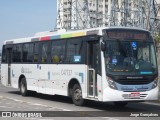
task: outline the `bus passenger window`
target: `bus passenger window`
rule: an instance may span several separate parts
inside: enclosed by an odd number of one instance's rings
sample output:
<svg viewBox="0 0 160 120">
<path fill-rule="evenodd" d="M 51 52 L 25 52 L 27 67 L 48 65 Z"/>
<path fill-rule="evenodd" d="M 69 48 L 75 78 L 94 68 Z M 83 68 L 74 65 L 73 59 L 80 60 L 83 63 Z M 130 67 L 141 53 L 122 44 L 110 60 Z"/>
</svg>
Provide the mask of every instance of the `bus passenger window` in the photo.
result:
<svg viewBox="0 0 160 120">
<path fill-rule="evenodd" d="M 21 58 L 22 54 L 22 44 L 16 44 L 18 45 L 14 45 L 13 49 L 13 53 L 12 60 L 14 62 L 21 62 L 22 60 L 22 56 Z"/>
<path fill-rule="evenodd" d="M 42 63 L 46 63 L 46 58 L 44 57 L 42 57 Z"/>
<path fill-rule="evenodd" d="M 47 47 L 48 49 L 48 43 L 43 43 L 42 46 L 42 52 L 41 61 L 42 63 L 46 63 L 47 62 L 48 54 L 47 56 L 48 51 Z"/>
<path fill-rule="evenodd" d="M 38 62 L 39 54 L 39 43 L 35 43 L 34 48 L 34 62 Z"/>
<path fill-rule="evenodd" d="M 81 58 L 82 60 L 82 49 L 83 43 L 81 39 L 77 38 L 77 39 L 68 40 L 67 45 L 67 54 L 66 58 L 67 56 L 66 61 L 68 63 L 81 63 L 82 62 Z"/>
<path fill-rule="evenodd" d="M 60 61 L 59 57 L 56 55 L 53 57 L 53 61 L 51 62 L 55 63 L 59 63 Z"/>
<path fill-rule="evenodd" d="M 28 44 L 24 44 L 23 47 L 23 62 L 33 62 L 33 44 L 31 43 L 26 43 Z"/>
<path fill-rule="evenodd" d="M 51 51 L 51 63 L 62 63 L 64 59 L 64 55 L 65 45 L 65 40 L 61 41 L 54 41 L 52 42 Z"/>
<path fill-rule="evenodd" d="M 38 60 L 37 56 L 34 55 L 34 62 L 38 62 Z"/>
</svg>

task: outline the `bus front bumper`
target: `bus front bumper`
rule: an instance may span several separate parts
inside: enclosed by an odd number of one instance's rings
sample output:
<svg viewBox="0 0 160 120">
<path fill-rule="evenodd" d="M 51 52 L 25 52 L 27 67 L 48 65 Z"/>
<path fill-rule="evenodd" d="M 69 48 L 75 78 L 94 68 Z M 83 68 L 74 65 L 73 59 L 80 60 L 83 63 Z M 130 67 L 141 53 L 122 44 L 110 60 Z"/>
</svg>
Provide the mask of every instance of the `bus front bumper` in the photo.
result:
<svg viewBox="0 0 160 120">
<path fill-rule="evenodd" d="M 158 100 L 158 96 L 159 88 L 157 87 L 149 91 L 139 92 L 125 92 L 112 89 L 108 87 L 109 88 L 104 89 L 103 96 L 103 102 L 119 101 L 143 101 L 154 100 Z"/>
</svg>

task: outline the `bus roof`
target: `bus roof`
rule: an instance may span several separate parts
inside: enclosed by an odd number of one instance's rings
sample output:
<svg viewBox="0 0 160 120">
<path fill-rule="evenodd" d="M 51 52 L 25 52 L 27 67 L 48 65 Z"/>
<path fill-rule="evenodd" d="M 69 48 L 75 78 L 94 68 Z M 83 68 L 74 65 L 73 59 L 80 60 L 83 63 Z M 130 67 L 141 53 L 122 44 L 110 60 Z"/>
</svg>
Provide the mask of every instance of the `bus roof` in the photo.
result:
<svg viewBox="0 0 160 120">
<path fill-rule="evenodd" d="M 51 31 L 36 33 L 35 36 L 31 37 L 23 38 L 8 40 L 7 39 L 4 43 L 4 45 L 7 44 L 22 43 L 28 42 L 39 41 L 53 40 L 57 39 L 70 38 L 83 36 L 92 35 L 101 35 L 101 31 L 104 29 L 108 30 L 111 29 L 124 29 L 137 30 L 149 32 L 147 30 L 139 28 L 129 27 L 98 27 L 100 28 L 95 28 L 80 30 L 76 30 L 72 31 L 74 30 L 67 31 L 64 29 L 55 31 Z"/>
</svg>

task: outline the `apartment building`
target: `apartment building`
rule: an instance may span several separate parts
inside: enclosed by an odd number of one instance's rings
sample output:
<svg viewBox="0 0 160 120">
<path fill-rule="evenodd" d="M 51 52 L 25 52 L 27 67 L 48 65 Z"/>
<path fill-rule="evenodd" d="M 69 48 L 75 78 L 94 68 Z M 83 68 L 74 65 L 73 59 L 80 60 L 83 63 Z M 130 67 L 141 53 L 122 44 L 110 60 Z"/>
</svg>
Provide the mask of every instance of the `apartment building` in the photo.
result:
<svg viewBox="0 0 160 120">
<path fill-rule="evenodd" d="M 160 19 L 160 1 L 158 2 L 157 2 L 159 7 L 158 16 Z"/>
<path fill-rule="evenodd" d="M 158 20 L 158 26 L 157 24 L 158 28 L 158 32 L 160 32 L 160 0 L 157 0 L 157 3 L 159 7 L 157 18 Z"/>
<path fill-rule="evenodd" d="M 61 7 L 62 7 L 60 16 L 62 24 L 66 27 L 64 28 L 69 28 L 74 29 L 79 28 L 83 28 L 85 23 L 92 25 L 92 27 L 111 26 L 113 25 L 118 26 L 126 24 L 132 24 L 130 25 L 137 24 L 138 27 L 140 23 L 140 22 L 145 21 L 144 18 L 142 11 L 147 7 L 146 0 L 88 0 L 88 9 L 85 8 L 85 5 L 87 0 L 58 0 L 56 1 L 61 1 Z M 60 2 L 57 2 L 57 6 L 59 3 Z"/>
<path fill-rule="evenodd" d="M 108 12 L 110 8 L 111 10 L 111 0 L 88 0 L 88 10 L 87 8 L 88 15 L 87 15 L 84 7 L 86 3 L 85 4 L 85 0 L 57 0 L 57 5 L 58 7 L 61 6 L 60 14 L 61 22 L 65 28 L 74 28 L 82 26 L 83 28 L 83 24 L 88 21 L 85 21 L 86 16 L 87 17 L 89 17 L 89 21 L 93 28 L 94 27 L 99 26 L 103 26 L 106 21 L 105 21 L 109 13 Z"/>
</svg>

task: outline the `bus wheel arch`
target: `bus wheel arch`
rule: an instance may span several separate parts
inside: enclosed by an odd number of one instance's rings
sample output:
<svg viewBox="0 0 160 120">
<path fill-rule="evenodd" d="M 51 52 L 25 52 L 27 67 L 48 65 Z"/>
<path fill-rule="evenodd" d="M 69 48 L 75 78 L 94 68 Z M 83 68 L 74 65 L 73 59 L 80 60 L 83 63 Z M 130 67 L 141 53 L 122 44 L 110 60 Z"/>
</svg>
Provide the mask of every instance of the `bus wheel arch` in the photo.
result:
<svg viewBox="0 0 160 120">
<path fill-rule="evenodd" d="M 82 89 L 80 85 L 80 84 L 77 79 L 71 79 L 68 85 L 68 95 L 72 97 L 72 100 L 74 104 L 78 106 L 82 106 L 84 104 L 84 100 L 82 96 Z"/>
<path fill-rule="evenodd" d="M 70 80 L 68 84 L 68 96 L 70 96 L 71 98 L 72 94 L 73 87 L 75 84 L 79 84 L 80 85 L 79 81 L 76 79 L 74 78 Z"/>
</svg>

